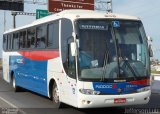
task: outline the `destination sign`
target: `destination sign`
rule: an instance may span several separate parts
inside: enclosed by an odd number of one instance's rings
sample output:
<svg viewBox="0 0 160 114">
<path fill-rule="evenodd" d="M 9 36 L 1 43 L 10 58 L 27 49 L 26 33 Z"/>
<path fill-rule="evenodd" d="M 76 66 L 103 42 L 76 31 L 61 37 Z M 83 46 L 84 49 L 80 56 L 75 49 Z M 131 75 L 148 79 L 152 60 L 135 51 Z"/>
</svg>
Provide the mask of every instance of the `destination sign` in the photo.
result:
<svg viewBox="0 0 160 114">
<path fill-rule="evenodd" d="M 85 24 L 80 24 L 79 27 L 81 29 L 86 29 L 99 30 L 108 30 L 108 25 L 99 25 Z"/>
</svg>

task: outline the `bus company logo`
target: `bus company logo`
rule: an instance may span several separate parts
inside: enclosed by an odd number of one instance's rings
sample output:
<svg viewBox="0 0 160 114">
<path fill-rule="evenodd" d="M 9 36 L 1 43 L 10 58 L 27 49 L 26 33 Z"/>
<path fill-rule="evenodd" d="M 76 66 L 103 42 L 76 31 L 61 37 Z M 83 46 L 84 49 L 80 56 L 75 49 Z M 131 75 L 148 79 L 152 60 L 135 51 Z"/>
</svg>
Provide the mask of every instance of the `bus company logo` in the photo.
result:
<svg viewBox="0 0 160 114">
<path fill-rule="evenodd" d="M 96 85 L 95 88 L 102 89 L 109 88 L 113 88 L 113 86 L 111 85 L 106 85 L 102 84 L 100 85 Z"/>
<path fill-rule="evenodd" d="M 117 87 L 116 83 L 115 85 L 114 83 L 112 87 L 114 88 L 112 89 L 114 89 L 118 88 Z"/>
<path fill-rule="evenodd" d="M 19 59 L 15 60 L 18 62 L 16 63 L 23 64 L 24 64 L 24 59 L 22 58 L 23 59 Z"/>
<path fill-rule="evenodd" d="M 128 84 L 130 85 L 126 85 L 126 88 L 134 88 L 138 87 L 138 85 L 134 85 Z"/>
</svg>

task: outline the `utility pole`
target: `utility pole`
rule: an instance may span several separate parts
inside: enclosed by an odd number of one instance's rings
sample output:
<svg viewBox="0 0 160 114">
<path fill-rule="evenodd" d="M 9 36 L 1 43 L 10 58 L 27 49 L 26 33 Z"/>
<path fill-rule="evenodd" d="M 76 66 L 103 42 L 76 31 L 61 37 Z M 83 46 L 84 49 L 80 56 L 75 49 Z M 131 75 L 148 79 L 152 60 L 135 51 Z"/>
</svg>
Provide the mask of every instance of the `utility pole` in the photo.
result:
<svg viewBox="0 0 160 114">
<path fill-rule="evenodd" d="M 112 5 L 112 0 L 108 0 L 107 3 L 107 12 L 111 12 L 112 13 L 113 12 Z"/>
<path fill-rule="evenodd" d="M 6 30 L 6 11 L 4 11 L 4 33 Z"/>
<path fill-rule="evenodd" d="M 16 28 L 16 17 L 17 13 L 12 11 L 11 15 L 13 16 L 13 28 Z"/>
</svg>

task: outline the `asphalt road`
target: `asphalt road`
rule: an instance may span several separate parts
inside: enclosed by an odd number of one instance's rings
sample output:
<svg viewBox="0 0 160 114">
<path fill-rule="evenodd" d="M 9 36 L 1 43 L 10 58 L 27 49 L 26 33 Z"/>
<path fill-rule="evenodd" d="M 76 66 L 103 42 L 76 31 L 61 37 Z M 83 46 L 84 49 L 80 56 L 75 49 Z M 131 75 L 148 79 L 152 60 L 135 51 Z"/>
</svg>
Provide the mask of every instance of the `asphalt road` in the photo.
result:
<svg viewBox="0 0 160 114">
<path fill-rule="evenodd" d="M 52 101 L 51 101 L 47 98 L 37 94 L 29 91 L 17 92 L 15 93 L 10 85 L 3 80 L 0 73 L 0 108 L 1 106 L 0 114 L 125 114 L 123 113 L 130 114 L 151 114 L 160 113 L 160 92 L 159 94 L 160 81 L 153 81 L 153 85 L 152 87 L 153 93 L 152 93 L 150 102 L 146 105 L 133 106 L 127 107 L 109 108 L 89 109 L 78 109 L 68 106 L 66 108 L 60 109 L 55 109 L 52 104 Z"/>
</svg>

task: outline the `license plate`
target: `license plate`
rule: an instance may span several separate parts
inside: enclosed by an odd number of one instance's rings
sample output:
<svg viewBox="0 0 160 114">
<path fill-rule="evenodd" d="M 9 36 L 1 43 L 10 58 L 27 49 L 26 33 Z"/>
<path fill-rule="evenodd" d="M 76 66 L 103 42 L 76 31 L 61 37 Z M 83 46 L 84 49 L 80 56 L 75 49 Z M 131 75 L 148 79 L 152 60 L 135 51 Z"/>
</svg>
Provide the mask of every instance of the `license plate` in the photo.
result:
<svg viewBox="0 0 160 114">
<path fill-rule="evenodd" d="M 115 98 L 114 101 L 115 104 L 122 103 L 126 103 L 126 98 Z"/>
</svg>

